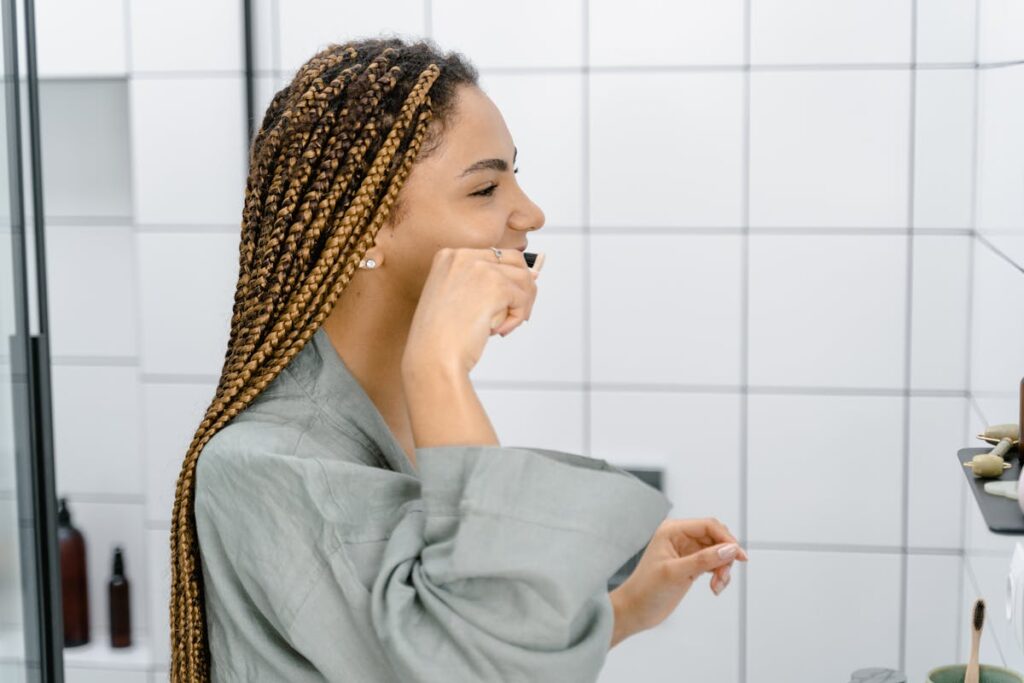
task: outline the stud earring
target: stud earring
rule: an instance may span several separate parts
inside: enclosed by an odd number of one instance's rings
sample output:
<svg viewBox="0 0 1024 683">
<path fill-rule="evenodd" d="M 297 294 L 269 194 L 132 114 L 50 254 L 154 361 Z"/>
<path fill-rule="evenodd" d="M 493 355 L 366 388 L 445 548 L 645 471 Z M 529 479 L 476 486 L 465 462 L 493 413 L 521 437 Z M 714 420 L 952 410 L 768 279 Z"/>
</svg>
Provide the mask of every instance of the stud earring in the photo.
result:
<svg viewBox="0 0 1024 683">
<path fill-rule="evenodd" d="M 365 259 L 360 262 L 360 268 L 371 269 L 376 268 L 377 264 L 374 259 L 370 258 L 371 259 Z"/>
</svg>

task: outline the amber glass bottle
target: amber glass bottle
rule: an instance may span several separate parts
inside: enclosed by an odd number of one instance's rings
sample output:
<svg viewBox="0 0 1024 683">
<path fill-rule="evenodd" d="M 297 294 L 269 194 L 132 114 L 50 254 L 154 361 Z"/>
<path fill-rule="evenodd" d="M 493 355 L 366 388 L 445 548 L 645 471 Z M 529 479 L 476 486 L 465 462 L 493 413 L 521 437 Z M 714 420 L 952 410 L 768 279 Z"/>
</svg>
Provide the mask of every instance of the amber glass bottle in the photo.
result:
<svg viewBox="0 0 1024 683">
<path fill-rule="evenodd" d="M 131 643 L 130 608 L 130 602 L 129 583 L 124 573 L 123 553 L 121 547 L 115 547 L 114 551 L 112 575 L 108 585 L 109 601 L 109 615 L 111 646 L 115 648 L 129 647 Z"/>
<path fill-rule="evenodd" d="M 58 542 L 59 546 L 62 586 L 62 599 L 64 630 L 64 647 L 70 647 L 82 645 L 89 643 L 89 619 L 85 540 L 81 533 L 73 526 L 66 498 L 62 496 L 59 500 L 58 515 Z"/>
</svg>

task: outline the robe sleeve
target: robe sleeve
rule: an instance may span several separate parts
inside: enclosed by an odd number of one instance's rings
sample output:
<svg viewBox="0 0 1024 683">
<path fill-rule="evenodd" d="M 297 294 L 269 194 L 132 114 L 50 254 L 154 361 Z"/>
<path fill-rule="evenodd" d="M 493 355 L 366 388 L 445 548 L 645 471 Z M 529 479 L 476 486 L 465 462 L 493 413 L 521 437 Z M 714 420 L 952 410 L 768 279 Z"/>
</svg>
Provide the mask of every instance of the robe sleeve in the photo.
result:
<svg viewBox="0 0 1024 683">
<path fill-rule="evenodd" d="M 341 509 L 369 505 L 381 513 L 366 529 L 350 528 L 323 559 L 326 566 L 288 617 L 287 638 L 329 680 L 357 680 L 373 675 L 370 652 L 382 653 L 395 680 L 412 682 L 445 681 L 595 681 L 607 655 L 614 619 L 606 584 L 612 575 L 648 542 L 672 505 L 661 492 L 604 460 L 549 449 L 493 446 L 441 446 L 416 449 L 419 480 L 396 472 L 321 464 L 331 495 Z M 353 655 L 352 641 L 366 657 Z"/>
</svg>

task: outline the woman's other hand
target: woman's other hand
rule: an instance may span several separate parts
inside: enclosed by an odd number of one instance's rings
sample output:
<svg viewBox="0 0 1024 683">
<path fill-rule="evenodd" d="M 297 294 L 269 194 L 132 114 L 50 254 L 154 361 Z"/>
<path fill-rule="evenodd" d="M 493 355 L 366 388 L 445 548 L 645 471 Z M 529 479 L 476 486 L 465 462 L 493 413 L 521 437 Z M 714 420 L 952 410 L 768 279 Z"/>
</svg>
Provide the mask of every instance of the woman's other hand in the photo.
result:
<svg viewBox="0 0 1024 683">
<path fill-rule="evenodd" d="M 665 519 L 657 529 L 632 574 L 610 595 L 615 611 L 615 628 L 611 646 L 631 635 L 658 625 L 674 610 L 696 580 L 704 573 L 711 573 L 710 589 L 718 596 L 730 582 L 730 570 L 735 560 L 746 561 L 748 556 L 724 524 L 713 518 L 705 519 Z"/>
</svg>

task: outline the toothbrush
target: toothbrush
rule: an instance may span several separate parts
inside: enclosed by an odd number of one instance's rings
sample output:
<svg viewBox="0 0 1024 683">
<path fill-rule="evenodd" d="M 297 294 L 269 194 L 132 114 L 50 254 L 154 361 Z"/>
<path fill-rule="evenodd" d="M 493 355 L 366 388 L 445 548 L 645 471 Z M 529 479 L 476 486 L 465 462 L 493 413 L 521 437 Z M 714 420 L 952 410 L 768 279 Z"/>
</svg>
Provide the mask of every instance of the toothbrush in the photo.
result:
<svg viewBox="0 0 1024 683">
<path fill-rule="evenodd" d="M 975 604 L 973 613 L 972 626 L 972 644 L 971 648 L 970 659 L 966 669 L 964 683 L 979 683 L 979 667 L 978 658 L 981 632 L 984 620 L 985 612 L 985 605 L 984 600 L 978 599 Z"/>
</svg>

